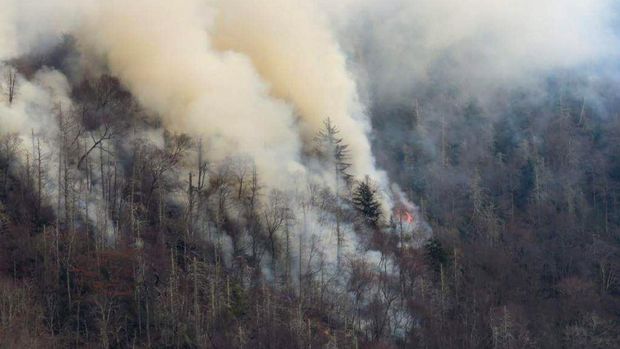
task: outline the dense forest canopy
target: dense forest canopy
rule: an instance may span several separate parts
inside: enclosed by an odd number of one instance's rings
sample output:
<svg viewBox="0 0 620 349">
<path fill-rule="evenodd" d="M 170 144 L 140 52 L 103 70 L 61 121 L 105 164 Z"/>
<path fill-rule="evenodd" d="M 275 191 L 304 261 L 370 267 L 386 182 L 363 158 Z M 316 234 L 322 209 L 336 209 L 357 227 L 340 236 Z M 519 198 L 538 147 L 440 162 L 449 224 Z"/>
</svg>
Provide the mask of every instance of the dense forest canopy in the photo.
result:
<svg viewBox="0 0 620 349">
<path fill-rule="evenodd" d="M 620 76 L 618 66 L 618 6 L 613 0 L 412 0 L 370 1 L 234 0 L 36 1 L 0 0 L 0 348 L 620 348 Z"/>
</svg>

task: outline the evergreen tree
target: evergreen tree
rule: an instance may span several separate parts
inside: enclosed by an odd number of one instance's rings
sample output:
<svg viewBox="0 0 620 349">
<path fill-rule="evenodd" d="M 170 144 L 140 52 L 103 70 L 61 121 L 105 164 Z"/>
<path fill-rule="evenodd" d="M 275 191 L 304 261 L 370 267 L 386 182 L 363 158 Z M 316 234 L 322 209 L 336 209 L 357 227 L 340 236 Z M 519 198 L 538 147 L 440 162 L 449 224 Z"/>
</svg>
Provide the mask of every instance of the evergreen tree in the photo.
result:
<svg viewBox="0 0 620 349">
<path fill-rule="evenodd" d="M 324 122 L 324 126 L 317 134 L 315 138 L 316 148 L 318 155 L 330 165 L 334 167 L 337 182 L 343 180 L 348 185 L 350 185 L 352 177 L 348 172 L 349 167 L 351 166 L 350 159 L 350 152 L 347 144 L 344 144 L 343 139 L 339 136 L 340 132 L 332 122 L 330 118 L 327 118 Z"/>
<path fill-rule="evenodd" d="M 427 260 L 435 272 L 439 272 L 442 266 L 445 266 L 448 260 L 448 256 L 446 251 L 443 246 L 440 240 L 434 238 L 426 242 L 424 246 L 425 251 Z"/>
<path fill-rule="evenodd" d="M 368 223 L 373 226 L 377 226 L 378 223 L 381 217 L 381 206 L 376 197 L 376 190 L 370 182 L 370 180 L 367 175 L 366 180 L 359 183 L 354 191 L 352 201 L 354 206 L 363 216 Z"/>
<path fill-rule="evenodd" d="M 341 251 L 343 243 L 343 239 L 340 227 L 340 223 L 342 214 L 340 204 L 341 182 L 345 182 L 348 188 L 350 185 L 352 176 L 347 171 L 351 164 L 348 162 L 350 157 L 348 145 L 344 144 L 342 139 L 339 135 L 339 130 L 331 123 L 331 119 L 327 118 L 324 122 L 324 127 L 320 130 L 315 138 L 316 146 L 316 150 L 319 156 L 325 160 L 328 165 L 333 167 L 335 179 L 336 214 L 337 256 L 337 268 L 340 269 Z"/>
</svg>

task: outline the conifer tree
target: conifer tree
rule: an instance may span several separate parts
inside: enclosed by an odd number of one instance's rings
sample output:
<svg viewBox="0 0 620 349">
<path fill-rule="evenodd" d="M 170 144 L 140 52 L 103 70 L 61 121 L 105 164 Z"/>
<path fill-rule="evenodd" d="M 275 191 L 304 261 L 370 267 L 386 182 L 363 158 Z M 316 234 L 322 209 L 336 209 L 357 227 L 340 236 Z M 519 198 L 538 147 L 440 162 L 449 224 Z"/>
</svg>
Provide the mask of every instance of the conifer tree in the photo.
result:
<svg viewBox="0 0 620 349">
<path fill-rule="evenodd" d="M 319 156 L 327 163 L 333 167 L 337 182 L 344 181 L 348 186 L 351 182 L 353 176 L 347 172 L 351 165 L 350 160 L 350 152 L 348 148 L 348 145 L 343 142 L 343 138 L 339 136 L 340 132 L 334 124 L 332 123 L 330 118 L 327 118 L 324 122 L 324 126 L 317 134 L 315 138 L 316 150 Z"/>
<path fill-rule="evenodd" d="M 341 189 L 343 181 L 349 188 L 352 177 L 347 171 L 350 166 L 349 160 L 350 156 L 348 146 L 343 143 L 343 139 L 339 135 L 339 130 L 332 123 L 329 117 L 324 122 L 324 127 L 320 130 L 315 138 L 316 146 L 316 150 L 318 154 L 327 164 L 333 168 L 335 179 L 336 215 L 337 256 L 337 268 L 340 269 L 341 252 L 343 241 L 340 228 L 341 212 L 340 201 Z"/>
<path fill-rule="evenodd" d="M 352 202 L 356 210 L 360 212 L 368 223 L 372 226 L 377 226 L 381 216 L 381 206 L 376 197 L 376 190 L 370 181 L 369 177 L 367 175 L 364 181 L 359 182 L 353 193 Z"/>
</svg>

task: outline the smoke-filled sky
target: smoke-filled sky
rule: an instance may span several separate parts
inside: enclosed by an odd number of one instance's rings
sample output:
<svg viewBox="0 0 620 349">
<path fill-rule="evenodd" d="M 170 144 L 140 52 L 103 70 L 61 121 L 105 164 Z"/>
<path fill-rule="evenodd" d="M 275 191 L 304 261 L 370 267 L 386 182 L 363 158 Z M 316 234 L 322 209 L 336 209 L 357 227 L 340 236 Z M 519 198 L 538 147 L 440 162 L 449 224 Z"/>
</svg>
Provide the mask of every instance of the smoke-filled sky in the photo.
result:
<svg viewBox="0 0 620 349">
<path fill-rule="evenodd" d="M 417 84 L 431 81 L 435 83 L 450 83 L 465 89 L 482 89 L 502 85 L 528 83 L 554 70 L 561 69 L 589 68 L 617 60 L 619 51 L 618 30 L 618 3 L 614 0 L 411 0 L 373 1 L 369 0 L 349 0 L 331 10 L 346 49 L 368 74 L 369 83 L 378 97 L 391 98 L 409 93 Z"/>
<path fill-rule="evenodd" d="M 370 147 L 370 125 L 364 107 L 371 102 L 358 96 L 390 100 L 405 98 L 420 84 L 447 82 L 476 93 L 501 85 L 528 83 L 552 70 L 597 66 L 614 61 L 617 57 L 618 38 L 615 31 L 617 6 L 613 0 L 343 0 L 339 1 L 269 0 L 255 1 L 233 0 L 83 0 L 0 0 L 0 61 L 36 51 L 41 52 L 57 43 L 65 33 L 75 37 L 81 58 L 79 70 L 108 71 L 123 83 L 146 109 L 161 116 L 167 128 L 206 138 L 211 156 L 216 160 L 238 152 L 251 155 L 267 182 L 280 185 L 295 173 L 308 171 L 301 157 L 324 119 L 329 117 L 341 130 L 352 151 L 353 173 L 358 176 L 369 174 L 388 186 L 383 173 L 376 169 Z"/>
<path fill-rule="evenodd" d="M 319 8 L 308 2 L 299 0 L 284 0 L 256 2 L 183 0 L 87 1 L 76 3 L 58 0 L 30 2 L 3 0 L 8 11 L 3 12 L 2 49 L 0 56 L 5 59 L 50 46 L 65 33 L 75 37 L 84 68 L 107 70 L 124 84 L 146 109 L 161 116 L 167 128 L 206 138 L 210 155 L 217 160 L 233 153 L 250 154 L 266 181 L 281 184 L 293 173 L 305 171 L 300 161 L 303 150 L 307 150 L 314 134 L 328 117 L 346 133 L 346 140 L 352 152 L 353 172 L 357 175 L 383 176 L 375 169 L 368 139 L 369 126 L 358 98 L 355 81 L 348 71 L 345 58 Z"/>
</svg>

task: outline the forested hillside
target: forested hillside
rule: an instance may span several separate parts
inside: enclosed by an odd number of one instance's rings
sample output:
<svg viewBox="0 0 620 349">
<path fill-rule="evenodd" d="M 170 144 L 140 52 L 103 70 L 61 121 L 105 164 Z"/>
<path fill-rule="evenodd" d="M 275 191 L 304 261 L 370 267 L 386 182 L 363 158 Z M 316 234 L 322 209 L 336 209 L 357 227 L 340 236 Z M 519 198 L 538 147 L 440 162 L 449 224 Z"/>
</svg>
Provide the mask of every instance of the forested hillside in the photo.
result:
<svg viewBox="0 0 620 349">
<path fill-rule="evenodd" d="M 508 1 L 504 7 L 491 0 L 344 1 L 335 5 L 321 0 L 218 1 L 110 0 L 24 2 L 0 0 L 0 73 L 0 348 L 620 348 L 620 103 L 616 21 L 617 6 L 606 0 L 543 0 Z"/>
<path fill-rule="evenodd" d="M 584 82 L 566 78 L 550 81 L 542 95 L 533 96 L 527 91 L 517 91 L 504 96 L 496 110 L 484 110 L 472 99 L 459 104 L 458 97 L 444 94 L 418 99 L 411 108 L 376 109 L 378 137 L 376 147 L 388 150 L 382 159 L 420 206 L 433 229 L 434 238 L 425 247 L 425 266 L 439 300 L 433 305 L 421 301 L 426 318 L 414 336 L 430 347 L 541 347 L 610 348 L 618 345 L 618 269 L 620 261 L 618 234 L 619 137 L 618 96 L 613 86 L 601 86 L 596 100 L 583 98 Z M 448 105 L 449 110 L 432 110 L 438 105 Z"/>
<path fill-rule="evenodd" d="M 144 112 L 112 76 L 101 75 L 71 87 L 72 109 L 54 108 L 51 128 L 25 137 L 10 133 L 2 136 L 2 323 L 2 344 L 8 347 L 142 346 L 147 347 L 298 347 L 330 345 L 358 346 L 396 339 L 404 344 L 415 318 L 407 310 L 405 291 L 417 282 L 417 275 L 398 271 L 401 260 L 406 254 L 421 272 L 427 263 L 423 249 L 411 248 L 413 223 L 406 217 L 384 217 L 372 178 L 355 179 L 347 173 L 348 149 L 329 118 L 315 139 L 315 149 L 307 155 L 330 166 L 341 183 L 337 194 L 317 181 L 295 193 L 266 188 L 250 158 L 230 157 L 212 165 L 202 155 L 210 150 L 200 141 L 183 134 L 165 132 L 158 135 L 158 121 Z M 6 68 L 7 74 L 25 74 L 37 70 L 37 62 L 26 59 Z M 16 83 L 13 103 L 18 103 L 22 86 Z M 422 292 L 432 295 L 429 283 Z"/>
<path fill-rule="evenodd" d="M 483 347 L 614 347 L 618 342 L 619 286 L 618 195 L 620 176 L 618 102 L 614 93 L 602 94 L 603 105 L 593 107 L 571 93 L 580 82 L 561 80 L 549 85 L 549 95 L 532 105 L 526 93 L 509 95 L 501 114 L 490 115 L 473 101 L 454 105 L 445 118 L 432 117 L 433 98 L 450 99 L 444 95 L 419 99 L 411 108 L 374 109 L 377 152 L 405 191 L 422 206 L 415 217 L 396 209 L 390 217 L 382 215 L 371 180 L 347 176 L 347 150 L 336 126 L 326 119 L 324 129 L 315 136 L 316 150 L 308 155 L 332 165 L 342 182 L 339 194 L 317 183 L 300 195 L 262 188 L 261 177 L 248 159 L 232 157 L 213 165 L 203 159 L 204 144 L 186 135 L 166 132 L 156 137 L 158 121 L 140 108 L 114 77 L 104 75 L 83 80 L 71 88 L 72 109 L 53 109 L 54 125 L 44 138 L 34 132 L 26 138 L 10 133 L 2 135 L 1 190 L 2 344 L 7 347 L 65 347 L 101 344 L 105 347 L 246 347 L 368 346 Z M 30 57 L 5 68 L 6 79 L 42 69 L 38 60 Z M 413 229 L 409 220 L 428 220 L 434 237 L 419 244 L 428 228 Z M 13 99 L 3 103 L 19 103 L 23 86 L 18 78 Z M 349 241 L 339 241 L 336 229 L 351 230 Z M 349 245 L 342 257 L 328 256 L 343 244 Z M 306 215 L 317 215 L 313 221 L 326 228 L 308 226 Z"/>
</svg>

